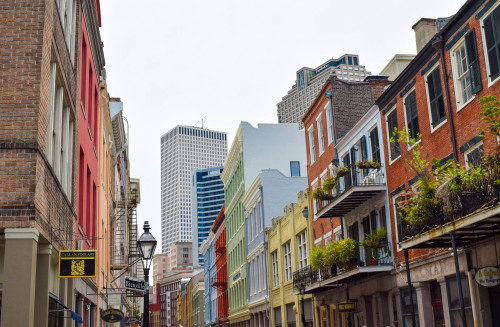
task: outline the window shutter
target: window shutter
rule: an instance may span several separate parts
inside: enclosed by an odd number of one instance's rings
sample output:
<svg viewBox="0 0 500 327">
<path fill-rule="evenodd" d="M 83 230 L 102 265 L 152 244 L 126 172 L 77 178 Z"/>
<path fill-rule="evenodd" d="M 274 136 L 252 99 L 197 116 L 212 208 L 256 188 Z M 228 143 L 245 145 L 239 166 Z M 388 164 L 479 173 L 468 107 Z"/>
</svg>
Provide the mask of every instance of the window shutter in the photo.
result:
<svg viewBox="0 0 500 327">
<path fill-rule="evenodd" d="M 416 103 L 416 98 L 415 91 L 412 91 L 405 99 L 405 106 L 407 123 L 407 127 L 409 130 L 410 137 L 417 140 L 419 132 L 418 113 Z"/>
<path fill-rule="evenodd" d="M 500 25 L 500 7 L 497 7 L 484 21 L 484 25 L 486 44 L 489 65 L 490 71 L 490 77 L 492 80 L 500 75 L 499 58 L 500 57 L 499 50 L 498 46 L 500 34 L 500 27 L 497 25 Z"/>
<path fill-rule="evenodd" d="M 471 90 L 473 94 L 478 93 L 482 88 L 479 63 L 476 44 L 475 31 L 473 30 L 467 34 L 466 33 L 465 39 L 466 45 L 467 57 L 469 65 L 469 72 L 471 80 Z"/>
<path fill-rule="evenodd" d="M 356 159 L 356 149 L 353 147 L 352 146 L 350 150 L 351 158 L 351 165 L 350 169 L 351 169 L 352 180 L 354 185 L 356 185 L 357 179 L 355 167 Z"/>
<path fill-rule="evenodd" d="M 361 154 L 361 161 L 367 161 L 368 159 L 368 157 L 367 152 L 368 154 L 367 148 L 367 144 L 366 137 L 367 136 L 363 135 L 360 140 Z"/>
<path fill-rule="evenodd" d="M 427 80 L 427 86 L 428 86 L 431 114 L 431 118 L 432 126 L 436 126 L 445 119 L 445 112 L 443 95 L 440 76 L 439 68 L 436 68 L 433 72 L 428 75 Z"/>
<path fill-rule="evenodd" d="M 381 162 L 379 145 L 378 132 L 378 130 L 376 126 L 370 133 L 371 150 L 372 154 L 372 161 L 377 162 Z"/>
<path fill-rule="evenodd" d="M 390 142 L 390 157 L 392 160 L 396 158 L 400 155 L 400 146 L 398 141 L 397 140 L 398 136 L 396 135 L 395 134 L 395 129 L 398 125 L 397 120 L 397 114 L 395 110 L 394 111 L 390 113 L 387 119 L 388 123 L 388 133 L 390 138 L 394 138 L 395 142 Z"/>
</svg>

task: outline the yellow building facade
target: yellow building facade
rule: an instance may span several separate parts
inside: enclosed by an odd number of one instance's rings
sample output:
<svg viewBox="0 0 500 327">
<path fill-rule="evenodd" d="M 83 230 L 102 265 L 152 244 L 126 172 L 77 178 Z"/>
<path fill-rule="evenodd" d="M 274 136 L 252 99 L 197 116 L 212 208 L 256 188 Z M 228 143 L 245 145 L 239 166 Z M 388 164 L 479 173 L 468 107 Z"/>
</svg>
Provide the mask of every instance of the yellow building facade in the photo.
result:
<svg viewBox="0 0 500 327">
<path fill-rule="evenodd" d="M 312 237 L 310 220 L 304 216 L 303 211 L 307 210 L 309 194 L 308 189 L 297 193 L 297 203 L 284 206 L 283 217 L 274 218 L 270 228 L 266 228 L 266 237 L 268 244 L 267 256 L 268 262 L 269 304 L 271 322 L 271 326 L 288 326 L 292 324 L 298 327 L 304 326 L 309 327 L 315 326 L 313 310 L 313 299 L 311 295 L 300 295 L 300 286 L 293 282 L 294 274 L 300 273 L 300 269 L 307 269 L 309 265 L 309 251 L 312 247 Z"/>
</svg>

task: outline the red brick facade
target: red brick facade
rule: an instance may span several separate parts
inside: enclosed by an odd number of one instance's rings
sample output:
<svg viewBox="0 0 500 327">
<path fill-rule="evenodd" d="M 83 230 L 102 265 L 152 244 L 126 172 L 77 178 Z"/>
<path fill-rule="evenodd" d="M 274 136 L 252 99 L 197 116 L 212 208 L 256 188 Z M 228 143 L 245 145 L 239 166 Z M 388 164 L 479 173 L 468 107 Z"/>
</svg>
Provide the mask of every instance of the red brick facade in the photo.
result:
<svg viewBox="0 0 500 327">
<path fill-rule="evenodd" d="M 221 325 L 229 323 L 228 316 L 229 316 L 228 309 L 229 302 L 228 301 L 227 276 L 226 230 L 225 221 L 225 206 L 223 206 L 220 211 L 213 225 L 212 230 L 215 236 L 216 267 L 217 273 L 212 279 L 211 284 L 218 288 L 217 289 L 217 318 L 220 319 L 218 324 Z M 215 281 L 217 285 L 214 285 Z"/>
<path fill-rule="evenodd" d="M 386 164 L 388 190 L 391 195 L 390 204 L 394 206 L 394 197 L 402 191 L 409 189 L 414 181 L 415 173 L 409 169 L 404 160 L 408 155 L 408 148 L 401 143 L 401 156 L 391 161 L 390 156 L 390 146 L 386 121 L 388 114 L 395 110 L 397 114 L 397 128 L 401 130 L 405 127 L 405 110 L 404 99 L 410 93 L 415 91 L 419 125 L 423 157 L 430 162 L 432 158 L 445 159 L 453 159 L 455 151 L 459 164 L 465 165 L 465 152 L 479 141 L 477 128 L 486 126 L 479 115 L 481 105 L 478 100 L 485 95 L 500 95 L 500 84 L 497 78 L 494 82 L 489 81 L 483 38 L 484 30 L 481 26 L 482 21 L 498 3 L 487 1 L 469 1 L 437 35 L 443 37 L 443 45 L 444 61 L 437 42 L 433 48 L 432 39 L 377 101 L 381 111 L 384 138 L 383 143 L 386 156 Z M 465 36 L 472 32 L 477 46 L 482 88 L 461 108 L 460 103 L 461 92 L 455 88 L 460 84 L 454 82 L 457 78 L 456 54 L 454 52 L 464 40 Z M 446 112 L 446 120 L 435 127 L 431 125 L 426 78 L 430 72 L 438 67 L 440 78 Z M 410 261 L 422 259 L 439 250 L 411 250 L 410 255 Z M 404 261 L 403 252 L 398 250 L 395 245 L 395 260 L 396 264 Z M 392 207 L 391 214 L 392 227 L 396 232 L 395 211 Z M 485 153 L 492 149 L 493 144 L 485 141 L 483 145 Z M 452 142 L 450 120 L 454 126 L 455 150 Z M 393 244 L 397 244 L 396 233 L 393 233 Z M 448 76 L 443 79 L 443 65 Z M 446 90 L 446 85 L 449 90 L 449 100 Z M 449 115 L 451 110 L 451 120 Z"/>
</svg>

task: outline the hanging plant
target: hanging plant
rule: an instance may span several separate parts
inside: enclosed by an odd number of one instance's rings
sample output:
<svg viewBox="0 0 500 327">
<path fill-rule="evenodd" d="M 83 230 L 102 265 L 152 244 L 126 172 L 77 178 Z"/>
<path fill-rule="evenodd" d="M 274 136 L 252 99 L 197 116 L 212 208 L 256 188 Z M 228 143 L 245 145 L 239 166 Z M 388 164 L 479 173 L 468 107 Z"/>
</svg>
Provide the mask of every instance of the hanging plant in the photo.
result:
<svg viewBox="0 0 500 327">
<path fill-rule="evenodd" d="M 350 171 L 349 167 L 342 167 L 337 170 L 337 176 L 338 178 L 348 175 Z"/>
<path fill-rule="evenodd" d="M 320 200 L 325 196 L 325 194 L 321 188 L 315 188 L 311 195 L 313 199 Z"/>
<path fill-rule="evenodd" d="M 336 177 L 330 176 L 327 178 L 326 178 L 322 184 L 323 184 L 323 191 L 324 193 L 328 193 L 333 190 L 336 186 L 338 182 L 338 180 Z"/>
</svg>

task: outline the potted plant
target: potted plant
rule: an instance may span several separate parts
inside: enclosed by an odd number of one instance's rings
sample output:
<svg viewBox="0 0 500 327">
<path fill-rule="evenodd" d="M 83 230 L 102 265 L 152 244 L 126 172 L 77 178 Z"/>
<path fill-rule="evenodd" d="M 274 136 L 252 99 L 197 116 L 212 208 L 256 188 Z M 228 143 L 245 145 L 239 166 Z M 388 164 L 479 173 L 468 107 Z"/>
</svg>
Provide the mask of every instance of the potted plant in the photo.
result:
<svg viewBox="0 0 500 327">
<path fill-rule="evenodd" d="M 325 195 L 325 194 L 321 188 L 315 188 L 310 196 L 314 199 L 318 200 L 322 199 Z"/>
<path fill-rule="evenodd" d="M 349 167 L 342 167 L 337 170 L 337 176 L 338 178 L 348 175 L 350 171 Z"/>
<path fill-rule="evenodd" d="M 379 253 L 379 249 L 383 248 L 383 243 L 387 241 L 387 232 L 385 227 L 378 229 L 372 233 L 365 235 L 362 243 L 361 243 L 365 250 L 366 254 L 367 265 L 374 266 L 378 265 Z"/>
<path fill-rule="evenodd" d="M 352 269 L 352 268 L 355 268 L 352 266 L 356 264 L 356 242 L 354 239 L 350 238 L 346 238 L 340 241 L 339 241 L 336 250 L 337 248 L 337 256 L 338 262 L 340 262 Z"/>
<path fill-rule="evenodd" d="M 371 161 L 373 162 L 370 162 L 370 168 L 375 169 L 377 169 L 381 167 L 381 166 L 380 162 L 375 161 Z"/>
</svg>

